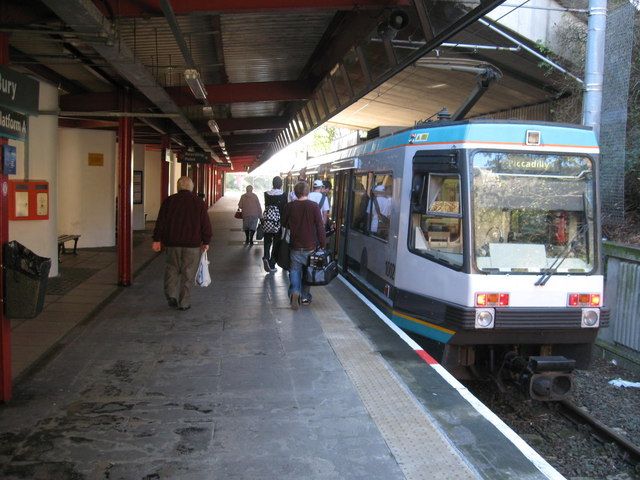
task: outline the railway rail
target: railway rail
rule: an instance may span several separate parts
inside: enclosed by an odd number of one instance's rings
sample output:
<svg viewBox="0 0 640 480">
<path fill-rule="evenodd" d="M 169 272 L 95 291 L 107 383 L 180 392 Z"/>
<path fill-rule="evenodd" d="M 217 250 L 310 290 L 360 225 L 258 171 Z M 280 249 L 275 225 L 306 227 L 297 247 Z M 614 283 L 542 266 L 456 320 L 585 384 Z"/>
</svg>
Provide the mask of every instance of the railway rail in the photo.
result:
<svg viewBox="0 0 640 480">
<path fill-rule="evenodd" d="M 463 382 L 474 394 L 564 476 L 568 478 L 640 479 L 640 447 L 629 440 L 636 437 L 637 423 L 633 416 L 636 409 L 635 393 L 609 388 L 602 388 L 602 374 L 589 375 L 579 371 L 580 380 L 577 384 L 571 400 L 552 402 L 531 401 L 519 385 L 507 383 L 502 392 L 494 382 L 484 381 Z M 628 435 L 622 433 L 608 425 L 620 425 Z M 586 396 L 585 391 L 590 392 L 594 397 Z"/>
<path fill-rule="evenodd" d="M 558 402 L 565 414 L 569 416 L 572 421 L 574 421 L 587 424 L 606 440 L 614 442 L 627 453 L 637 462 L 640 462 L 640 447 L 629 440 L 625 437 L 606 425 L 590 414 L 570 401 L 565 399 Z M 640 474 L 640 463 L 636 463 L 636 469 Z"/>
</svg>

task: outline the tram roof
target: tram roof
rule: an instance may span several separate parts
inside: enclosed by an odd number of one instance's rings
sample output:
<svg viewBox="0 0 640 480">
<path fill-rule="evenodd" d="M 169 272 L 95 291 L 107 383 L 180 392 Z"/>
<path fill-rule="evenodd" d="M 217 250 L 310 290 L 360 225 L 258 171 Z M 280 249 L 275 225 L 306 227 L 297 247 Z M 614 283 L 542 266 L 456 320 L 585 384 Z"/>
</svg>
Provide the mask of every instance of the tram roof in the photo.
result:
<svg viewBox="0 0 640 480">
<path fill-rule="evenodd" d="M 278 0 L 233 2 L 226 0 L 184 2 L 159 0 L 6 0 L 2 7 L 2 29 L 10 34 L 10 67 L 60 85 L 60 127 L 116 130 L 120 104 L 119 91 L 128 87 L 133 95 L 131 112 L 138 114 L 134 123 L 135 142 L 158 145 L 163 137 L 170 137 L 174 148 L 198 147 L 210 151 L 216 160 L 225 163 L 224 146 L 236 171 L 255 167 L 279 149 L 326 121 L 354 128 L 369 129 L 381 124 L 410 125 L 446 106 L 453 112 L 476 85 L 475 75 L 427 68 L 436 56 L 455 62 L 491 62 L 503 72 L 503 78 L 485 94 L 469 115 L 474 116 L 548 102 L 560 93 L 554 86 L 558 77 L 539 67 L 539 61 L 525 52 L 477 50 L 443 47 L 443 43 L 456 44 L 514 46 L 494 31 L 474 20 L 504 1 L 462 3 L 448 10 L 436 10 L 431 2 L 400 0 Z M 198 72 L 207 100 L 197 99 L 187 86 L 184 72 L 189 68 Z M 385 28 L 392 12 L 404 11 L 410 20 L 408 26 L 395 33 Z M 424 24 L 436 25 L 440 28 L 432 38 L 424 35 Z M 526 45 L 536 46 L 514 32 L 507 33 Z M 170 14 L 163 13 L 163 3 L 172 5 L 175 23 Z M 220 133 L 213 133 L 208 121 L 214 120 Z"/>
</svg>

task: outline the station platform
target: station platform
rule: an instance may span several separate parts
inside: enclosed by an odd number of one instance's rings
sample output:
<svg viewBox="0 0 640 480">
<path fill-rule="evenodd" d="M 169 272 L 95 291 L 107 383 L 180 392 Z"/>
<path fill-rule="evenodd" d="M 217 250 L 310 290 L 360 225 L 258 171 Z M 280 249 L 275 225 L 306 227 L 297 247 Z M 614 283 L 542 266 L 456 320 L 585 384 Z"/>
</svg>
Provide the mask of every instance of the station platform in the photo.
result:
<svg viewBox="0 0 640 480">
<path fill-rule="evenodd" d="M 192 287 L 192 309 L 180 312 L 167 306 L 162 291 L 164 258 L 142 253 L 150 249 L 150 239 L 134 249 L 147 257 L 131 288 L 115 288 L 58 340 L 18 378 L 12 401 L 0 407 L 0 479 L 292 479 L 537 479 L 562 477 L 469 394 L 465 388 L 433 365 L 387 325 L 340 278 L 327 287 L 312 288 L 313 302 L 294 312 L 288 305 L 286 272 L 267 273 L 262 269 L 262 245 L 244 246 L 240 222 L 233 217 L 238 197 L 226 196 L 211 209 L 214 234 L 210 256 L 213 284 L 206 288 Z"/>
</svg>

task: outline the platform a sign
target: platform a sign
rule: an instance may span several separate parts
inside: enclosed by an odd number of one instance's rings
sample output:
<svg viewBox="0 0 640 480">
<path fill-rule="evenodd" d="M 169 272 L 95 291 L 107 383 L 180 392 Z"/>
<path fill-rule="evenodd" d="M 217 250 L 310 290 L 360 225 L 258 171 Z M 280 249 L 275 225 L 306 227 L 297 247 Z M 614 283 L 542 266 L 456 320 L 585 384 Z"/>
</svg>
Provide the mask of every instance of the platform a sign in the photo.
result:
<svg viewBox="0 0 640 480">
<path fill-rule="evenodd" d="M 28 117 L 24 115 L 5 108 L 0 107 L 0 137 L 9 138 L 22 141 L 26 138 L 27 134 Z"/>
</svg>

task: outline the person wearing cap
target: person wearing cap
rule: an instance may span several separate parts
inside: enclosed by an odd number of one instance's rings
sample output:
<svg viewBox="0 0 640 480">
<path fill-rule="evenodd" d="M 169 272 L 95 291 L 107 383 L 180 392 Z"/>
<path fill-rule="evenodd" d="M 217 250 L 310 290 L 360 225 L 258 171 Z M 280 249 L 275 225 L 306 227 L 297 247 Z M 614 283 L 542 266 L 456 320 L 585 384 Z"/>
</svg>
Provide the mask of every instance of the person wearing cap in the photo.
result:
<svg viewBox="0 0 640 480">
<path fill-rule="evenodd" d="M 322 214 L 323 222 L 326 225 L 328 222 L 330 208 L 330 204 L 329 199 L 325 191 L 325 186 L 323 180 L 317 179 L 313 182 L 313 191 L 309 194 L 308 199 L 318 204 L 320 208 Z"/>
</svg>

